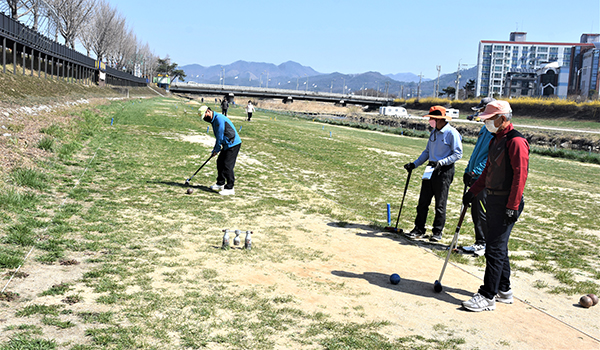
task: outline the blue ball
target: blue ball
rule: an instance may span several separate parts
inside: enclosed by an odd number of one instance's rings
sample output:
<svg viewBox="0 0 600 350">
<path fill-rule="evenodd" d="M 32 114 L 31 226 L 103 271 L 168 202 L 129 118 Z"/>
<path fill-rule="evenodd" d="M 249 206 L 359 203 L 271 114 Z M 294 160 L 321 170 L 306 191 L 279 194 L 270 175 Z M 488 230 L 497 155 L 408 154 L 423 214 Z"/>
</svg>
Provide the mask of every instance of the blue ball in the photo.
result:
<svg viewBox="0 0 600 350">
<path fill-rule="evenodd" d="M 397 285 L 400 281 L 401 279 L 399 275 L 395 273 L 390 276 L 390 283 Z"/>
</svg>

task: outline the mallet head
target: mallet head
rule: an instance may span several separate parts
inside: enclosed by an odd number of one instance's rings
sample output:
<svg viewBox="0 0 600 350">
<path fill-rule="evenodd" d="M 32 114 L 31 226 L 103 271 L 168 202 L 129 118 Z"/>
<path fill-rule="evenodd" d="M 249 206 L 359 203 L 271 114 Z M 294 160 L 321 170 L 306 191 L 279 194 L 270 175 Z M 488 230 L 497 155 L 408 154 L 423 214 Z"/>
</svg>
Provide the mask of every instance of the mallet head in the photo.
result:
<svg viewBox="0 0 600 350">
<path fill-rule="evenodd" d="M 441 283 L 437 280 L 434 283 L 434 290 L 436 293 L 440 293 L 443 289 L 443 287 Z"/>
</svg>

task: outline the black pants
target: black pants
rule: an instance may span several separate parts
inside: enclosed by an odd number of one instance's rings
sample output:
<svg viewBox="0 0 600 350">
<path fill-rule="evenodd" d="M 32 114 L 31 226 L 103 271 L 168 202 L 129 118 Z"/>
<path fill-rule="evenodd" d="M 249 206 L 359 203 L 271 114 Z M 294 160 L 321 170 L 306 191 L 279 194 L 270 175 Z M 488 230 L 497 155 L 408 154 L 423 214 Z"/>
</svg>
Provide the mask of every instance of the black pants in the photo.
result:
<svg viewBox="0 0 600 350">
<path fill-rule="evenodd" d="M 224 188 L 227 189 L 232 189 L 234 186 L 235 178 L 234 173 L 234 169 L 237 158 L 241 145 L 239 144 L 226 150 L 222 150 L 219 154 L 217 161 L 217 185 L 225 185 Z"/>
<path fill-rule="evenodd" d="M 252 117 L 252 112 L 248 112 L 248 119 L 246 120 L 250 121 Z"/>
<path fill-rule="evenodd" d="M 450 184 L 452 183 L 455 171 L 454 164 L 442 167 L 439 171 L 434 171 L 430 180 L 422 180 L 422 182 L 417 209 L 417 215 L 415 219 L 415 226 L 420 232 L 424 233 L 429 208 L 432 198 L 435 198 L 435 214 L 432 231 L 434 235 L 441 235 L 445 224 L 446 216 L 446 206 Z"/>
<path fill-rule="evenodd" d="M 486 216 L 487 198 L 487 192 L 483 189 L 478 195 L 473 198 L 471 209 L 471 214 L 474 225 L 475 237 L 475 244 L 480 245 L 486 245 L 485 237 L 487 236 L 487 220 Z"/>
<path fill-rule="evenodd" d="M 226 116 L 227 116 L 227 110 L 229 109 L 225 108 L 222 108 L 222 114 Z"/>
<path fill-rule="evenodd" d="M 484 284 L 480 287 L 478 292 L 486 298 L 491 299 L 497 294 L 499 290 L 505 292 L 510 289 L 510 275 L 511 273 L 508 252 L 508 241 L 514 224 L 507 225 L 504 221 L 506 206 L 508 199 L 508 195 L 487 195 L 487 222 L 488 230 L 486 240 L 486 249 L 485 254 L 486 262 L 486 266 L 484 278 Z M 519 217 L 524 207 L 524 202 L 522 199 L 518 211 Z"/>
</svg>

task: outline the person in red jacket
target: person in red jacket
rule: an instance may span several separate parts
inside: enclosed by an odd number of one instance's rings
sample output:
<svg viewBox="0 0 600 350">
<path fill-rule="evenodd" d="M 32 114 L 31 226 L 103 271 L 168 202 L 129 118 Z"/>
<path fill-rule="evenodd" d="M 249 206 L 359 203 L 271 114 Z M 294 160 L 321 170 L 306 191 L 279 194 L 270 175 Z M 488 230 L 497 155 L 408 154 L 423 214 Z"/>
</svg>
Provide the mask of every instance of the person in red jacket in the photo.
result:
<svg viewBox="0 0 600 350">
<path fill-rule="evenodd" d="M 481 191 L 487 191 L 487 222 L 488 232 L 486 238 L 486 249 L 485 253 L 486 263 L 484 283 L 470 300 L 462 302 L 463 307 L 471 311 L 493 311 L 496 307 L 496 301 L 509 304 L 513 303 L 513 294 L 510 284 L 510 266 L 508 254 L 508 243 L 511 231 L 523 210 L 524 204 L 523 193 L 528 174 L 529 158 L 529 144 L 522 134 L 515 130 L 511 121 L 512 111 L 508 101 L 495 101 L 488 104 L 480 117 L 484 122 L 486 127 L 494 136 L 490 142 L 488 157 L 485 168 L 477 180 L 463 196 L 463 204 L 467 206 L 471 204 L 474 197 Z"/>
</svg>

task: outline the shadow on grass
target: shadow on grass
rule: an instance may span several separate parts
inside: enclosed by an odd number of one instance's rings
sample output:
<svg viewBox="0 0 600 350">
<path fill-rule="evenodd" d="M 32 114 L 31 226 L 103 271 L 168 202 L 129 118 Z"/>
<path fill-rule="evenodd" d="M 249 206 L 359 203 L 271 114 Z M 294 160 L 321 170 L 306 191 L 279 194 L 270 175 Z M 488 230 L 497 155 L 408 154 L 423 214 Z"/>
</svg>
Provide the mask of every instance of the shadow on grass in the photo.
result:
<svg viewBox="0 0 600 350">
<path fill-rule="evenodd" d="M 184 182 L 161 181 L 147 181 L 147 183 L 166 185 L 174 187 L 187 188 L 191 188 L 195 190 L 201 190 L 201 191 L 214 193 L 215 192 L 210 189 L 210 187 L 201 185 L 187 185 L 186 186 Z"/>
<path fill-rule="evenodd" d="M 335 270 L 331 272 L 334 276 L 349 278 L 358 278 L 363 279 L 372 284 L 382 288 L 385 288 L 400 292 L 424 297 L 433 298 L 453 304 L 462 308 L 461 302 L 463 301 L 456 298 L 449 294 L 450 293 L 464 295 L 466 300 L 471 297 L 472 297 L 473 293 L 465 290 L 443 286 L 443 291 L 437 294 L 434 290 L 434 281 L 429 282 L 431 283 L 403 278 L 401 278 L 400 284 L 394 285 L 389 282 L 390 275 L 388 275 L 376 272 L 365 272 L 362 274 L 358 274 L 350 272 Z"/>
</svg>

